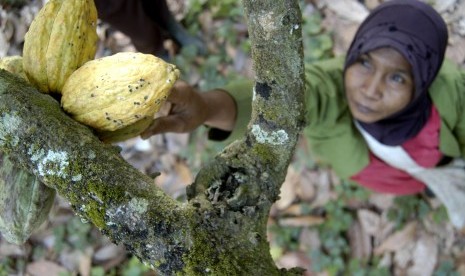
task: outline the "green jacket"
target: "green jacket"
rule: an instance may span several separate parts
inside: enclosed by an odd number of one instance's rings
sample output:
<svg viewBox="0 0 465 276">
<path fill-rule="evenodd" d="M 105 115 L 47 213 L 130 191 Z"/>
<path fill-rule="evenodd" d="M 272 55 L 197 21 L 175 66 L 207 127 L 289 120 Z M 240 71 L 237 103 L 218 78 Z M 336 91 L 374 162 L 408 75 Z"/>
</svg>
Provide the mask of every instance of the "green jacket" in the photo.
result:
<svg viewBox="0 0 465 276">
<path fill-rule="evenodd" d="M 314 63 L 306 67 L 306 116 L 308 124 L 303 133 L 308 137 L 313 153 L 325 163 L 329 164 L 341 178 L 348 178 L 360 171 L 368 164 L 368 147 L 355 126 L 345 98 L 343 82 L 343 68 L 344 56 Z M 429 92 L 433 102 L 441 117 L 440 142 L 440 151 L 447 156 L 454 157 L 465 156 L 465 72 L 449 61 L 445 61 Z M 250 118 L 252 93 L 252 82 L 237 83 L 226 88 L 236 100 L 238 107 L 237 126 L 231 136 L 236 138 L 239 132 L 243 132 Z"/>
</svg>

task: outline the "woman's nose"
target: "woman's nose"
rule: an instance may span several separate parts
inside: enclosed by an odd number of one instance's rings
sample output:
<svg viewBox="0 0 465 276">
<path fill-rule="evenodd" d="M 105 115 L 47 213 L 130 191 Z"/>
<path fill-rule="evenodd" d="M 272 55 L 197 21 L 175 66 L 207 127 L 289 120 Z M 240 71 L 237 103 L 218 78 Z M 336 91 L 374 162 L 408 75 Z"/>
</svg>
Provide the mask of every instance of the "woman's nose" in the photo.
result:
<svg viewBox="0 0 465 276">
<path fill-rule="evenodd" d="M 375 75 L 367 79 L 364 85 L 364 89 L 362 89 L 362 92 L 365 97 L 369 99 L 375 100 L 379 100 L 382 96 L 383 87 L 382 80 L 381 76 L 380 76 Z"/>
</svg>

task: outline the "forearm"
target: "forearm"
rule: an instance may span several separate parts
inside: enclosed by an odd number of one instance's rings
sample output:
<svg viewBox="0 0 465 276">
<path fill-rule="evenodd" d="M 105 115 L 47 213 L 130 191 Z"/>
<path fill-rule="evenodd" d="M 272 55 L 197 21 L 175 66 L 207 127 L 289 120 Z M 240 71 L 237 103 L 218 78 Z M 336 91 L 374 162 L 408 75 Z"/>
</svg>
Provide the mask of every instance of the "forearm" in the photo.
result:
<svg viewBox="0 0 465 276">
<path fill-rule="evenodd" d="M 221 129 L 227 131 L 232 131 L 235 125 L 237 114 L 237 106 L 234 99 L 231 97 L 227 91 L 219 89 L 215 89 L 200 94 L 202 98 L 206 104 L 208 110 L 206 119 L 204 124 L 210 127 Z"/>
</svg>

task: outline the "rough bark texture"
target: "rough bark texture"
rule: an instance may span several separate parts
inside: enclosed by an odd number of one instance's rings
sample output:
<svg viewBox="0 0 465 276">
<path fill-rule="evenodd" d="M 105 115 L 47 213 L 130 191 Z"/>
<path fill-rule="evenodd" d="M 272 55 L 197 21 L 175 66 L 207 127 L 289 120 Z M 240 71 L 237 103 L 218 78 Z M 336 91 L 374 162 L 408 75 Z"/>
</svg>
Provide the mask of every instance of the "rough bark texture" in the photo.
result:
<svg viewBox="0 0 465 276">
<path fill-rule="evenodd" d="M 230 145 L 207 166 L 200 171 L 195 181 L 188 189 L 189 203 L 176 202 L 155 186 L 152 179 L 142 174 L 122 159 L 117 148 L 103 144 L 94 136 L 91 130 L 68 117 L 61 109 L 57 101 L 48 95 L 41 94 L 20 79 L 0 69 L 0 150 L 10 154 L 14 161 L 36 175 L 47 185 L 56 189 L 61 195 L 69 200 L 77 214 L 90 221 L 116 243 L 122 243 L 144 262 L 163 275 L 181 274 L 196 275 L 266 275 L 299 274 L 299 269 L 289 271 L 279 270 L 273 263 L 266 238 L 266 225 L 270 207 L 276 200 L 303 123 L 303 69 L 301 39 L 301 17 L 298 1 L 280 0 L 244 0 L 255 64 L 256 84 L 254 89 L 253 114 L 246 137 Z"/>
</svg>

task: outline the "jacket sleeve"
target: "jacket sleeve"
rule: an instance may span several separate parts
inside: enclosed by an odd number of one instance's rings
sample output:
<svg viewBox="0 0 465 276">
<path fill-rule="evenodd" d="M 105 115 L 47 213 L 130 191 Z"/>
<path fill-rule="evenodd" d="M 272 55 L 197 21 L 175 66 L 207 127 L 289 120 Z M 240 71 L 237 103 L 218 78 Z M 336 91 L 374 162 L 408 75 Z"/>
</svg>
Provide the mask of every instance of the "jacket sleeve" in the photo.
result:
<svg viewBox="0 0 465 276">
<path fill-rule="evenodd" d="M 237 114 L 236 115 L 236 121 L 235 126 L 232 132 L 221 131 L 217 129 L 213 128 L 210 129 L 208 135 L 209 139 L 216 141 L 223 141 L 227 143 L 240 138 L 245 134 L 249 122 L 251 117 L 252 107 L 253 85 L 253 81 L 244 79 L 240 79 L 242 80 L 237 80 L 222 88 L 225 90 L 234 98 L 236 105 Z"/>
<path fill-rule="evenodd" d="M 456 82 L 458 93 L 458 97 L 457 106 L 458 110 L 457 115 L 458 113 L 458 119 L 457 124 L 454 130 L 454 133 L 458 141 L 462 158 L 465 158 L 465 71 L 461 70 L 460 75 L 460 79 Z"/>
<path fill-rule="evenodd" d="M 461 69 L 453 62 L 449 60 L 445 60 L 438 74 L 430 87 L 429 92 L 431 98 L 441 117 L 440 142 L 440 148 L 441 152 L 450 157 L 461 157 L 465 158 L 465 72 Z"/>
</svg>

